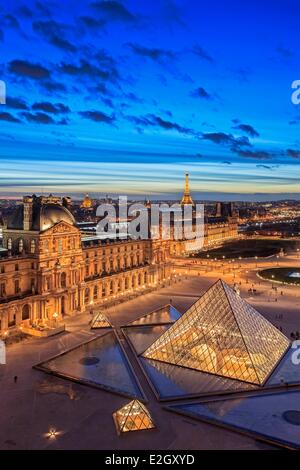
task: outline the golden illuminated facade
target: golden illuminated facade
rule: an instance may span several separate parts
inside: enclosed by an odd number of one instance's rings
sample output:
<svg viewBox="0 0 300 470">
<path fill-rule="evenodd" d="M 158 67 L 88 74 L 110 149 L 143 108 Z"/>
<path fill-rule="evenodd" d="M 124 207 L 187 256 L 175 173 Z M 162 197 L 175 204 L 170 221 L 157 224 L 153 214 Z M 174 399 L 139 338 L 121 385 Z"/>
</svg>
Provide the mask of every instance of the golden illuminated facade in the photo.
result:
<svg viewBox="0 0 300 470">
<path fill-rule="evenodd" d="M 84 241 L 72 215 L 57 199 L 33 196 L 23 198 L 23 204 L 18 207 L 3 232 L 3 245 L 8 251 L 8 255 L 0 259 L 0 331 L 4 332 L 17 327 L 49 322 L 55 319 L 60 320 L 65 316 L 83 312 L 105 301 L 143 289 L 153 288 L 163 282 L 170 274 L 168 242 L 146 240 Z"/>
<path fill-rule="evenodd" d="M 289 340 L 223 281 L 218 281 L 197 301 L 192 305 L 182 317 L 178 320 L 149 347 L 144 354 L 146 358 L 164 362 L 258 385 L 263 385 L 289 347 Z"/>
<path fill-rule="evenodd" d="M 155 428 L 155 426 L 151 416 L 148 410 L 145 405 L 138 400 L 132 400 L 132 401 L 114 413 L 113 412 L 113 417 L 116 427 L 118 434 L 126 432 L 146 430 Z"/>
</svg>

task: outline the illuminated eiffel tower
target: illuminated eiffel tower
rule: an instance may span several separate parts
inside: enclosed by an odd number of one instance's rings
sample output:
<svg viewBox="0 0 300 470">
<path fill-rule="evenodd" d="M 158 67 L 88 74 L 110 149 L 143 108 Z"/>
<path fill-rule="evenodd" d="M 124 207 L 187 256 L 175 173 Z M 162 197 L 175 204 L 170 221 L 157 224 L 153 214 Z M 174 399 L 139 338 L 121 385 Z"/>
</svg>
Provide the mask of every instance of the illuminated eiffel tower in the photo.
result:
<svg viewBox="0 0 300 470">
<path fill-rule="evenodd" d="M 189 185 L 189 175 L 190 174 L 186 173 L 185 180 L 185 187 L 184 194 L 181 201 L 181 205 L 194 205 L 193 199 L 192 198 L 190 194 Z"/>
</svg>

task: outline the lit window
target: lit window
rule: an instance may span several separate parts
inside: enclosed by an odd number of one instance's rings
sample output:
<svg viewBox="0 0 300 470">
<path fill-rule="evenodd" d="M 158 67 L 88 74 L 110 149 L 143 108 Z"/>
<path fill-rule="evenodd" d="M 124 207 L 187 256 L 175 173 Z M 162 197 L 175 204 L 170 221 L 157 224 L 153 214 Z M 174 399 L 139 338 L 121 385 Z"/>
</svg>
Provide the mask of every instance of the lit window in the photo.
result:
<svg viewBox="0 0 300 470">
<path fill-rule="evenodd" d="M 30 250 L 31 254 L 34 254 L 35 252 L 36 245 L 35 240 L 31 240 Z"/>
<path fill-rule="evenodd" d="M 20 239 L 19 242 L 19 252 L 22 253 L 24 248 L 24 244 L 23 239 Z"/>
</svg>

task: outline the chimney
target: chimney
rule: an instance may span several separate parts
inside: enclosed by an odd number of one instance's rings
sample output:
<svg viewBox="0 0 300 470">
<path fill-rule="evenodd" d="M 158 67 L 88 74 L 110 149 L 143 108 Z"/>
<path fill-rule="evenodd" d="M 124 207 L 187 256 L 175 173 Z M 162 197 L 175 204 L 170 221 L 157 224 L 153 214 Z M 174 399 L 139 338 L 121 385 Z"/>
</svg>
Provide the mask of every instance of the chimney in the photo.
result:
<svg viewBox="0 0 300 470">
<path fill-rule="evenodd" d="M 31 230 L 32 222 L 33 202 L 33 198 L 29 196 L 25 196 L 24 198 L 23 196 L 23 231 L 27 231 Z"/>
</svg>

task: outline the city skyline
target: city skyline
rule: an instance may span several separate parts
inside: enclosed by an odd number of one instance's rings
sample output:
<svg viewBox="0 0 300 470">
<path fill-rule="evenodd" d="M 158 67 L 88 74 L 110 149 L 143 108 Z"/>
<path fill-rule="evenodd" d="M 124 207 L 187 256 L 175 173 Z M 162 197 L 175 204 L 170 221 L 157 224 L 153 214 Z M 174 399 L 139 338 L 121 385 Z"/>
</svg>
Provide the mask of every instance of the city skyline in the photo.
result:
<svg viewBox="0 0 300 470">
<path fill-rule="evenodd" d="M 192 194 L 195 199 L 259 200 L 300 199 L 299 140 L 300 108 L 291 102 L 292 82 L 297 79 L 299 54 L 295 46 L 298 37 L 297 20 L 299 8 L 296 1 L 253 3 L 237 8 L 234 1 L 225 6 L 218 0 L 213 7 L 191 0 L 185 2 L 177 0 L 153 2 L 121 1 L 76 2 L 69 0 L 57 8 L 57 1 L 46 6 L 37 1 L 15 2 L 2 8 L 2 26 L 0 31 L 2 78 L 6 84 L 6 104 L 0 106 L 1 131 L 0 136 L 0 197 L 46 192 L 79 196 L 87 192 L 91 194 L 127 194 L 134 197 L 176 199 L 182 195 L 184 172 L 190 172 Z"/>
</svg>

